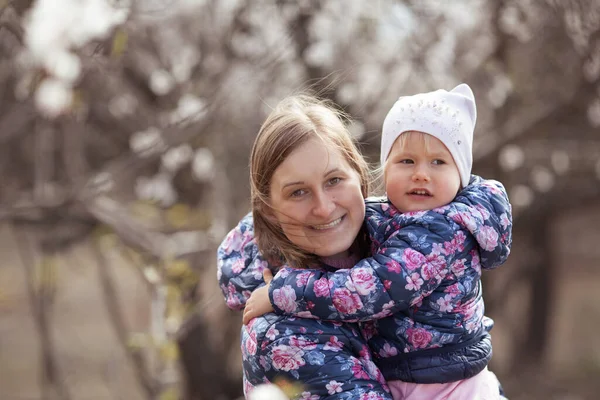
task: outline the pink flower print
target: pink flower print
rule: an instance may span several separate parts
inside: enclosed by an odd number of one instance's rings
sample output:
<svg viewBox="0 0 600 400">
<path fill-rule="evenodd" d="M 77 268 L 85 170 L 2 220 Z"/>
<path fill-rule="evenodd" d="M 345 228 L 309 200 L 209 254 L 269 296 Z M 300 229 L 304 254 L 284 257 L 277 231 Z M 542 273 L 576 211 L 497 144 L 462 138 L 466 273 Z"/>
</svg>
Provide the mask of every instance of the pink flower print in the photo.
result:
<svg viewBox="0 0 600 400">
<path fill-rule="evenodd" d="M 245 344 L 246 350 L 247 355 L 252 355 L 256 354 L 257 348 L 256 332 L 252 331 L 248 337 Z"/>
<path fill-rule="evenodd" d="M 497 187 L 498 186 L 490 181 L 482 183 L 482 187 L 483 186 L 489 189 L 491 193 L 496 194 L 500 194 L 503 192 Z"/>
<path fill-rule="evenodd" d="M 446 252 L 444 248 L 442 243 L 432 243 L 432 250 L 430 254 L 428 255 L 433 256 L 442 255 L 446 255 Z"/>
<path fill-rule="evenodd" d="M 390 208 L 388 204 L 382 203 L 381 206 L 382 213 L 383 212 L 389 211 L 387 210 Z"/>
<path fill-rule="evenodd" d="M 262 281 L 263 277 L 262 273 L 267 267 L 268 269 L 268 264 L 265 260 L 257 259 L 255 263 L 255 268 L 251 269 L 252 273 L 254 279 Z"/>
<path fill-rule="evenodd" d="M 472 257 L 471 262 L 471 268 L 472 268 L 479 274 L 477 275 L 481 275 L 481 265 L 480 261 L 479 252 L 475 249 L 474 249 L 469 253 Z"/>
<path fill-rule="evenodd" d="M 467 260 L 463 258 L 464 259 L 459 259 L 453 262 L 451 266 L 451 271 L 458 277 L 460 277 L 464 275 L 465 268 L 465 264 Z"/>
<path fill-rule="evenodd" d="M 310 319 L 317 319 L 319 318 L 315 316 L 309 311 L 300 311 L 296 313 L 295 316 L 299 318 Z"/>
<path fill-rule="evenodd" d="M 361 326 L 361 331 L 366 340 L 370 340 L 371 338 L 377 334 L 377 330 L 373 321 L 365 321 Z"/>
<path fill-rule="evenodd" d="M 242 233 L 237 229 L 235 229 L 226 237 L 223 246 L 224 253 L 228 255 L 233 251 L 240 251 L 241 247 L 242 239 Z"/>
<path fill-rule="evenodd" d="M 392 314 L 391 310 L 390 310 L 395 304 L 393 300 L 392 300 L 382 306 L 382 311 L 378 313 L 377 313 L 372 316 L 373 319 L 380 319 L 388 316 Z"/>
<path fill-rule="evenodd" d="M 367 295 L 376 290 L 375 279 L 371 270 L 366 268 L 359 268 L 351 270 L 351 278 L 357 293 L 361 295 Z"/>
<path fill-rule="evenodd" d="M 431 263 L 424 263 L 421 270 L 422 278 L 425 280 L 429 280 L 438 276 L 440 274 L 439 273 Z"/>
<path fill-rule="evenodd" d="M 384 280 L 383 284 L 385 289 L 388 290 L 392 287 L 391 286 L 392 282 L 389 280 Z"/>
<path fill-rule="evenodd" d="M 306 392 L 302 392 L 301 396 L 299 400 L 319 400 L 320 398 L 320 396 L 311 394 L 312 393 L 308 392 L 304 391 Z"/>
<path fill-rule="evenodd" d="M 306 286 L 310 278 L 312 277 L 313 273 L 309 272 L 303 272 L 299 274 L 298 275 L 296 279 L 296 286 L 300 288 Z"/>
<path fill-rule="evenodd" d="M 458 283 L 456 283 L 454 284 L 449 286 L 443 291 L 452 297 L 456 297 L 457 296 L 461 293 Z"/>
<path fill-rule="evenodd" d="M 285 285 L 280 289 L 275 289 L 273 292 L 273 299 L 274 305 L 278 307 L 286 313 L 293 313 L 296 309 L 296 294 L 293 288 L 289 285 Z"/>
<path fill-rule="evenodd" d="M 452 305 L 452 297 L 449 295 L 447 295 L 442 298 L 437 299 L 437 303 L 440 312 L 451 312 L 453 308 Z"/>
<path fill-rule="evenodd" d="M 476 234 L 477 241 L 482 248 L 487 251 L 493 251 L 498 245 L 498 234 L 494 228 L 487 226 L 482 226 Z"/>
<path fill-rule="evenodd" d="M 483 218 L 483 220 L 487 220 L 490 218 L 490 214 L 488 210 L 483 206 L 481 204 L 477 204 L 475 207 L 481 214 Z"/>
<path fill-rule="evenodd" d="M 371 378 L 369 376 L 358 359 L 354 358 L 353 357 L 352 362 L 353 364 L 351 368 L 353 374 L 355 378 L 360 379 L 367 379 Z"/>
<path fill-rule="evenodd" d="M 244 269 L 245 265 L 244 259 L 240 258 L 235 261 L 232 266 L 232 272 L 236 274 L 238 274 Z"/>
<path fill-rule="evenodd" d="M 504 230 L 506 230 L 510 224 L 510 219 L 509 219 L 507 214 L 506 213 L 502 213 L 500 217 L 500 222 Z"/>
<path fill-rule="evenodd" d="M 228 293 L 226 301 L 228 307 L 232 309 L 237 309 L 241 306 L 241 302 L 237 295 L 237 292 L 235 286 L 231 283 L 229 283 L 227 287 L 227 291 Z"/>
<path fill-rule="evenodd" d="M 338 393 L 342 392 L 342 386 L 343 384 L 334 380 L 332 380 L 326 385 L 327 391 L 328 389 L 328 394 L 333 395 L 336 393 Z"/>
<path fill-rule="evenodd" d="M 402 256 L 402 260 L 408 270 L 412 271 L 420 267 L 426 260 L 424 255 L 410 248 L 404 250 Z"/>
<path fill-rule="evenodd" d="M 390 343 L 385 343 L 383 347 L 379 352 L 379 354 L 382 358 L 386 358 L 395 356 L 398 354 L 398 350 L 394 347 L 389 344 Z"/>
<path fill-rule="evenodd" d="M 399 273 L 401 272 L 401 268 L 400 264 L 396 261 L 395 260 L 391 260 L 385 264 L 388 269 L 389 272 Z"/>
<path fill-rule="evenodd" d="M 434 268 L 439 273 L 446 268 L 446 258 L 441 255 L 435 255 L 432 253 L 426 257 L 427 262 L 431 264 Z"/>
<path fill-rule="evenodd" d="M 422 348 L 426 348 L 431 341 L 432 335 L 430 332 L 423 328 L 409 328 L 406 332 L 408 336 L 408 341 L 417 349 Z"/>
<path fill-rule="evenodd" d="M 362 309 L 362 306 L 360 298 L 357 294 L 352 292 L 346 288 L 339 288 L 334 290 L 333 303 L 338 311 L 344 314 L 354 314 L 357 310 Z"/>
<path fill-rule="evenodd" d="M 359 398 L 359 400 L 383 400 L 384 398 L 379 393 L 373 392 L 366 392 L 368 393 L 363 393 Z"/>
<path fill-rule="evenodd" d="M 306 364 L 303 358 L 304 351 L 298 348 L 285 345 L 279 345 L 274 347 L 271 355 L 272 364 L 274 369 L 279 370 L 286 371 L 296 370 Z"/>
<path fill-rule="evenodd" d="M 404 289 L 416 291 L 420 289 L 421 285 L 425 282 L 421 279 L 418 273 L 414 273 L 409 276 L 406 277 L 407 284 Z"/>
<path fill-rule="evenodd" d="M 244 376 L 243 383 L 243 391 L 245 396 L 247 397 L 254 388 L 254 387 Z"/>
<path fill-rule="evenodd" d="M 460 225 L 463 226 L 471 232 L 475 231 L 478 225 L 478 221 L 474 218 L 472 214 L 465 212 L 459 212 L 452 215 L 452 219 Z"/>
<path fill-rule="evenodd" d="M 316 341 L 311 341 L 306 338 L 302 336 L 291 336 L 290 339 L 290 346 L 301 348 L 305 350 L 312 350 L 316 348 L 317 346 Z"/>
<path fill-rule="evenodd" d="M 335 336 L 331 336 L 328 341 L 324 346 L 324 350 L 330 350 L 336 352 L 341 351 L 344 345 L 342 341 L 341 341 Z"/>
<path fill-rule="evenodd" d="M 314 282 L 313 290 L 314 290 L 316 297 L 330 297 L 330 288 L 332 287 L 332 283 L 330 283 L 328 279 L 324 277 L 322 277 Z"/>
<path fill-rule="evenodd" d="M 279 331 L 273 326 L 271 326 L 268 330 L 265 335 L 268 339 L 272 341 L 279 335 Z"/>
</svg>

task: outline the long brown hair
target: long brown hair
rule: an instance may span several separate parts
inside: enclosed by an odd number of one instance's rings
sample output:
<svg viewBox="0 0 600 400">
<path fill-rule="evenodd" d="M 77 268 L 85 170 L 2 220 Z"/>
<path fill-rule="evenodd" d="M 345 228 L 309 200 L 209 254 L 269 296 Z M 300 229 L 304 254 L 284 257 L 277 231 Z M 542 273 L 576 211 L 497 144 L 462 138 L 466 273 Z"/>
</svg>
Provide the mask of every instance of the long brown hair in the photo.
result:
<svg viewBox="0 0 600 400">
<path fill-rule="evenodd" d="M 285 235 L 280 225 L 267 216 L 272 214 L 270 203 L 270 192 L 271 182 L 274 172 L 290 153 L 309 140 L 316 137 L 324 141 L 324 144 L 340 151 L 351 167 L 358 173 L 361 183 L 361 191 L 365 198 L 369 192 L 369 174 L 368 165 L 358 150 L 344 123 L 345 115 L 334 107 L 332 103 L 307 95 L 295 95 L 282 100 L 272 111 L 261 127 L 252 149 L 250 160 L 251 199 L 255 233 L 260 251 L 271 263 L 279 264 L 284 263 L 298 268 L 305 267 L 315 261 L 317 257 L 297 247 Z"/>
</svg>

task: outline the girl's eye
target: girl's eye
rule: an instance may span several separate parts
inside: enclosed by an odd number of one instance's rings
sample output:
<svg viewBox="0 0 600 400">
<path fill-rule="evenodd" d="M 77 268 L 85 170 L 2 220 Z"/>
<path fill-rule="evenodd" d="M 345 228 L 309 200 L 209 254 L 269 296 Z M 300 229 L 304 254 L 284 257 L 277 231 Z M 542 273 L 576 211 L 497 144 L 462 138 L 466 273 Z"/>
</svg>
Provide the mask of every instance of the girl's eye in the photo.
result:
<svg viewBox="0 0 600 400">
<path fill-rule="evenodd" d="M 442 165 L 447 163 L 443 160 L 439 159 L 434 159 L 432 163 L 435 165 Z"/>
<path fill-rule="evenodd" d="M 413 160 L 409 159 L 403 159 L 398 162 L 401 164 L 413 164 L 414 162 Z"/>
<path fill-rule="evenodd" d="M 343 178 L 335 177 L 333 178 L 332 178 L 328 181 L 328 185 L 333 186 L 341 182 Z"/>
</svg>

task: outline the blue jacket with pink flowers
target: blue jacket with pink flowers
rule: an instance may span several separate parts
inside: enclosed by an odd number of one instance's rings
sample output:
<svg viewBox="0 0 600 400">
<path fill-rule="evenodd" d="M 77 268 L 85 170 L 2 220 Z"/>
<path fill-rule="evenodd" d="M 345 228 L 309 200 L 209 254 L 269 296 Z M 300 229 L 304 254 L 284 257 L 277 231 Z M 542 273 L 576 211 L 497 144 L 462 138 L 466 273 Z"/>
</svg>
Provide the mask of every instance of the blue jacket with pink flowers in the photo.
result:
<svg viewBox="0 0 600 400">
<path fill-rule="evenodd" d="M 336 400 L 392 400 L 383 376 L 374 363 L 366 341 L 361 334 L 357 324 L 349 323 L 303 319 L 271 313 L 254 319 L 247 325 L 242 327 L 241 342 L 244 390 L 246 396 L 256 386 L 263 383 L 287 381 L 299 385 L 299 392 L 295 399 L 317 400 L 321 399 Z M 263 285 L 262 271 L 269 266 L 261 257 L 254 239 L 252 217 L 248 214 L 226 237 L 218 249 L 218 279 L 228 307 L 235 310 L 242 309 L 253 290 Z M 333 270 L 324 265 L 324 270 Z"/>
<path fill-rule="evenodd" d="M 340 321 L 367 321 L 360 325 L 385 379 L 421 383 L 444 383 L 469 378 L 482 370 L 492 357 L 489 332 L 494 322 L 485 316 L 480 277 L 482 269 L 492 269 L 504 263 L 510 251 L 512 226 L 511 207 L 502 183 L 473 176 L 470 182 L 449 205 L 432 210 L 402 214 L 387 201 L 367 201 L 366 225 L 372 241 L 372 257 L 364 259 L 350 269 L 341 269 L 334 272 L 284 267 L 275 276 L 268 291 L 277 314 Z"/>
</svg>

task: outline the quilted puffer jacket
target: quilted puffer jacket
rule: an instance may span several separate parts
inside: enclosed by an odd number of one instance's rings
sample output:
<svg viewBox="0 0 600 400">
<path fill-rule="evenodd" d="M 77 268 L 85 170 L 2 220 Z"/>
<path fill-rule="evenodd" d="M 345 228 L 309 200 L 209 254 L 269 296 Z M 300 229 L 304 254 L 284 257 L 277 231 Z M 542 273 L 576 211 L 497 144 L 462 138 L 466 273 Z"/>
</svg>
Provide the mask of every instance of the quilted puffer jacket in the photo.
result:
<svg viewBox="0 0 600 400">
<path fill-rule="evenodd" d="M 297 399 L 317 400 L 322 399 L 332 400 L 336 399 L 388 400 L 392 399 L 382 374 L 373 362 L 371 353 L 357 325 L 353 323 L 311 320 L 270 313 L 254 319 L 247 325 L 242 327 L 241 344 L 243 363 L 244 392 L 246 397 L 255 386 L 264 383 L 286 381 L 301 385 Z M 234 310 L 241 310 L 253 290 L 263 285 L 262 271 L 270 266 L 261 257 L 254 239 L 252 217 L 248 214 L 226 237 L 218 249 L 218 279 L 228 307 Z M 323 265 L 324 270 L 333 271 L 330 267 Z"/>
<path fill-rule="evenodd" d="M 276 274 L 269 288 L 271 301 L 277 314 L 340 321 L 367 321 L 360 326 L 377 363 L 387 380 L 399 380 L 418 383 L 444 383 L 472 377 L 485 368 L 491 357 L 491 344 L 489 332 L 494 322 L 485 316 L 480 278 L 482 269 L 493 269 L 504 263 L 510 252 L 512 225 L 511 207 L 502 183 L 473 176 L 470 182 L 449 205 L 431 210 L 402 214 L 387 201 L 375 200 L 367 202 L 366 226 L 372 241 L 372 257 L 364 259 L 352 268 L 330 271 L 284 267 Z"/>
</svg>

